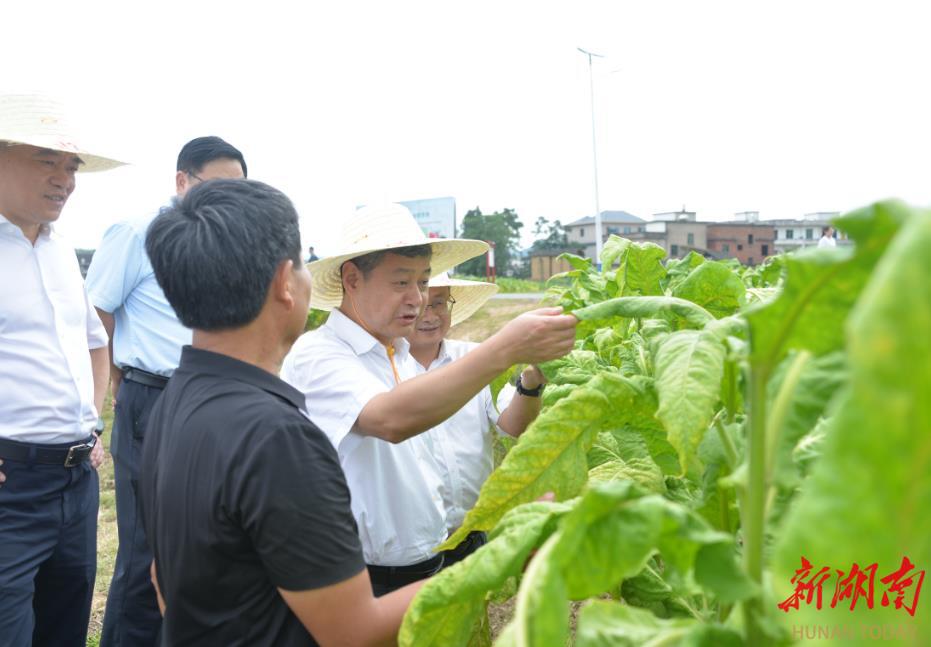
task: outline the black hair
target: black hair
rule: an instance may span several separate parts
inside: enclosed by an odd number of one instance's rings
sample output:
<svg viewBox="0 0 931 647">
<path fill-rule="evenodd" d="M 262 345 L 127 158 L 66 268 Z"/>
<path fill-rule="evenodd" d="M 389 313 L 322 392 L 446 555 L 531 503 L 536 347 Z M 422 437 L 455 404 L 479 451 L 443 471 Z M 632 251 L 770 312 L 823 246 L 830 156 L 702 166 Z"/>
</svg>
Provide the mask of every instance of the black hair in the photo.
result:
<svg viewBox="0 0 931 647">
<path fill-rule="evenodd" d="M 428 244 L 423 245 L 407 246 L 394 249 L 384 250 L 369 253 L 349 260 L 355 264 L 361 272 L 363 277 L 367 279 L 369 275 L 381 262 L 388 253 L 396 254 L 409 258 L 432 258 L 432 247 Z"/>
<path fill-rule="evenodd" d="M 219 137 L 213 136 L 197 137 L 184 145 L 179 154 L 177 161 L 177 171 L 193 174 L 199 173 L 205 165 L 218 159 L 230 159 L 238 161 L 241 165 L 244 177 L 248 177 L 247 166 L 242 153 L 238 149 Z"/>
<path fill-rule="evenodd" d="M 273 276 L 283 261 L 290 260 L 298 267 L 301 263 L 301 241 L 297 213 L 292 203 L 283 193 L 259 181 L 218 179 L 195 185 L 184 198 L 163 209 L 148 228 L 145 246 L 159 284 L 182 324 L 193 329 L 212 331 L 241 327 L 253 321 L 263 308 Z"/>
<path fill-rule="evenodd" d="M 834 227 L 831 225 L 827 225 L 822 227 L 822 235 L 826 235 L 829 229 L 831 229 Z"/>
</svg>

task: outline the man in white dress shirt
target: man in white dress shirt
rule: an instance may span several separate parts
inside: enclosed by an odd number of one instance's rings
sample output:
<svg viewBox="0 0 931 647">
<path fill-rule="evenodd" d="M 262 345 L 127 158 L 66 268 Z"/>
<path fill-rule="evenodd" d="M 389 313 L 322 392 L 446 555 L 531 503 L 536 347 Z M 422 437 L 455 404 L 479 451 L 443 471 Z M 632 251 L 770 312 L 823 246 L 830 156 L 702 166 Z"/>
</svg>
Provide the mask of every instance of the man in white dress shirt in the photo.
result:
<svg viewBox="0 0 931 647">
<path fill-rule="evenodd" d="M 513 437 L 519 437 L 540 412 L 540 397 L 546 377 L 533 365 L 524 368 L 518 379 L 515 395 L 506 404 L 500 414 L 493 401 L 490 387 L 486 386 L 462 408 L 442 424 L 428 431 L 426 436 L 433 441 L 435 459 L 424 464 L 424 469 L 440 467 L 438 476 L 447 520 L 447 529 L 450 535 L 462 524 L 466 512 L 474 506 L 484 482 L 493 471 L 493 434 L 498 430 Z M 411 354 L 416 361 L 418 374 L 442 368 L 478 347 L 477 343 L 446 338 L 451 327 L 467 320 L 499 289 L 495 284 L 452 279 L 444 273 L 430 280 L 427 304 L 412 333 L 407 336 Z M 485 532 L 473 531 L 456 548 L 444 552 L 444 568 L 462 560 L 486 542 Z"/>
<path fill-rule="evenodd" d="M 446 537 L 445 510 L 435 470 L 422 470 L 421 463 L 436 454 L 430 438 L 422 433 L 451 417 L 502 372 L 515 363 L 533 363 L 562 356 L 572 350 L 577 320 L 553 307 L 521 315 L 466 356 L 428 374 L 419 375 L 406 340 L 424 306 L 431 272 L 442 272 L 488 249 L 482 241 L 427 238 L 409 211 L 400 205 L 362 208 L 344 223 L 342 252 L 309 265 L 313 279 L 311 307 L 332 311 L 324 326 L 299 338 L 282 366 L 281 377 L 304 393 L 309 416 L 328 436 L 338 452 L 352 495 L 351 503 L 376 596 L 434 574 L 442 565 L 442 556 L 432 552 Z"/>
<path fill-rule="evenodd" d="M 96 524 L 99 491 L 96 469 L 104 454 L 94 432 L 105 394 L 109 361 L 106 332 L 86 296 L 74 248 L 57 236 L 53 226 L 75 186 L 75 172 L 105 170 L 121 163 L 92 154 L 76 143 L 59 104 L 46 98 L 29 95 L 0 95 L 0 277 L 0 460 L 3 474 L 0 486 L 0 641 L 5 645 L 84 645 L 96 572 Z"/>
</svg>

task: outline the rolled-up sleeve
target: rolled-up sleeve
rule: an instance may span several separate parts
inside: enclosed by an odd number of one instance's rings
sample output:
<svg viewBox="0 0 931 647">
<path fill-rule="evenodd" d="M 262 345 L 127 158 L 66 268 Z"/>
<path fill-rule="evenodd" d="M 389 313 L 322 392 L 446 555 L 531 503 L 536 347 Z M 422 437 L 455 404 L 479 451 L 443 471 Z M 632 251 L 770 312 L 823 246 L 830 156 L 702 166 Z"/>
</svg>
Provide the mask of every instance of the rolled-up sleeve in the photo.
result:
<svg viewBox="0 0 931 647">
<path fill-rule="evenodd" d="M 106 231 L 99 247 L 95 252 L 87 273 L 86 284 L 89 299 L 93 305 L 108 313 L 112 313 L 122 306 L 129 294 L 139 282 L 145 258 L 144 240 L 132 223 L 123 222 L 113 225 Z"/>
<path fill-rule="evenodd" d="M 86 319 L 87 339 L 88 349 L 92 350 L 103 347 L 108 345 L 109 338 L 105 329 L 95 309 L 91 304 L 86 291 L 85 293 Z"/>
</svg>

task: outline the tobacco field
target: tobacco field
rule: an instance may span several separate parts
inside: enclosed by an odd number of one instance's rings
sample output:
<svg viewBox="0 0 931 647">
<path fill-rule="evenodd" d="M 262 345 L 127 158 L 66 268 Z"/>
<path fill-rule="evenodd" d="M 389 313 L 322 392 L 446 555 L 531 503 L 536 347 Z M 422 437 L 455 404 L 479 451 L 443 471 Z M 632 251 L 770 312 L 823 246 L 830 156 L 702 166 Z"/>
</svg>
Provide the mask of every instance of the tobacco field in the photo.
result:
<svg viewBox="0 0 931 647">
<path fill-rule="evenodd" d="M 585 258 L 569 257 L 573 268 L 546 297 L 580 318 L 576 348 L 569 356 L 542 367 L 548 378 L 542 412 L 496 468 L 462 526 L 442 548 L 454 547 L 470 530 L 488 530 L 489 542 L 470 557 L 435 576 L 420 590 L 405 618 L 398 642 L 407 647 L 493 644 L 486 613 L 488 603 L 514 598 L 514 619 L 493 639 L 496 646 L 780 645 L 813 642 L 803 627 L 842 627 L 851 632 L 843 644 L 876 644 L 876 627 L 897 644 L 931 645 L 931 610 L 917 592 L 931 556 L 931 213 L 888 200 L 845 215 L 835 222 L 854 245 L 781 255 L 754 269 L 691 254 L 683 259 L 666 259 L 662 247 L 611 236 L 604 246 L 601 271 Z M 818 587 L 813 579 L 826 567 L 829 578 Z M 905 559 L 915 567 L 892 578 Z M 570 603 L 583 604 L 570 623 Z M 556 501 L 537 500 L 551 491 Z"/>
</svg>

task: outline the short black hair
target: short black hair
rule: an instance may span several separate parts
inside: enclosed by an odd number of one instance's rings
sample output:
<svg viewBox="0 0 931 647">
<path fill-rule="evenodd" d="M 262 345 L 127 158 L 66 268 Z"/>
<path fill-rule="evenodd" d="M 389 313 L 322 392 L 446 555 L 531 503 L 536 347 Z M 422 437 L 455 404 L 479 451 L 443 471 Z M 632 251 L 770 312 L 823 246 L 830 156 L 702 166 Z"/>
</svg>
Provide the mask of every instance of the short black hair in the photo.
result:
<svg viewBox="0 0 931 647">
<path fill-rule="evenodd" d="M 184 145 L 179 154 L 177 161 L 177 171 L 182 171 L 191 174 L 196 174 L 201 171 L 206 164 L 218 159 L 230 159 L 237 160 L 241 165 L 244 177 L 248 177 L 247 166 L 242 153 L 236 148 L 221 138 L 214 136 L 197 137 Z"/>
<path fill-rule="evenodd" d="M 301 264 L 301 241 L 297 213 L 291 201 L 281 192 L 263 183 L 250 180 L 218 179 L 195 185 L 184 198 L 163 209 L 149 227 L 146 237 L 146 249 L 159 284 L 182 324 L 193 329 L 212 331 L 241 327 L 253 321 L 262 309 L 273 277 L 281 262 L 291 260 L 297 265 Z"/>
<path fill-rule="evenodd" d="M 347 260 L 354 263 L 362 273 L 364 278 L 368 278 L 369 274 L 377 267 L 388 253 L 396 254 L 409 258 L 432 258 L 432 247 L 428 244 L 423 245 L 407 246 L 394 249 L 384 250 L 373 252 L 354 258 Z"/>
</svg>

